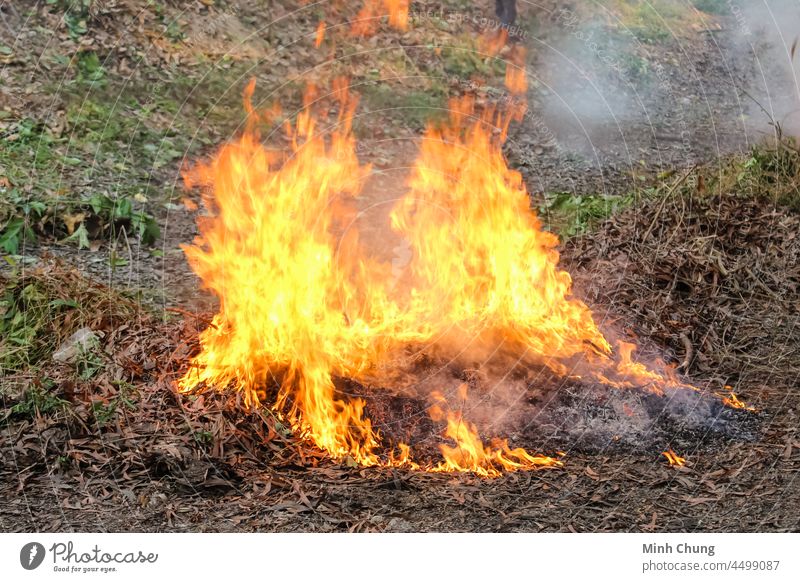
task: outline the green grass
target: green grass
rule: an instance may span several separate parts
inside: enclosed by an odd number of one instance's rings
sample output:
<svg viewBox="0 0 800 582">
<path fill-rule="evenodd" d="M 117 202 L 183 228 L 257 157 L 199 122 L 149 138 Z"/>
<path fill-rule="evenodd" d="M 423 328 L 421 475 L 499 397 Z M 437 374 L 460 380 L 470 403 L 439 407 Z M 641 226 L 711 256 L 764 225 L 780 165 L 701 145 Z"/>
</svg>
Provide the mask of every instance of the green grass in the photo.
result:
<svg viewBox="0 0 800 582">
<path fill-rule="evenodd" d="M 119 389 L 116 396 L 103 400 L 93 401 L 91 407 L 92 415 L 98 427 L 106 426 L 116 419 L 119 413 L 125 410 L 133 411 L 137 409 L 138 396 L 134 388 L 130 384 L 124 383 L 116 383 Z"/>
<path fill-rule="evenodd" d="M 800 149 L 794 138 L 783 138 L 770 145 L 760 145 L 753 148 L 749 156 L 733 158 L 719 167 L 717 172 L 710 172 L 709 181 L 711 187 L 730 191 L 742 196 L 755 196 L 795 212 L 800 211 Z"/>
<path fill-rule="evenodd" d="M 486 55 L 473 43 L 464 42 L 459 45 L 443 47 L 441 52 L 442 62 L 442 67 L 445 73 L 467 80 L 477 76 L 488 77 L 503 74 L 505 64 L 502 58 Z"/>
<path fill-rule="evenodd" d="M 731 12 L 728 0 L 691 0 L 694 7 L 708 14 L 725 15 Z"/>
<path fill-rule="evenodd" d="M 619 16 L 622 26 L 641 42 L 648 44 L 656 44 L 669 40 L 673 34 L 682 29 L 687 14 L 683 5 L 672 0 L 602 0 L 602 4 Z"/>
<path fill-rule="evenodd" d="M 39 414 L 44 415 L 52 414 L 63 410 L 68 406 L 68 402 L 51 393 L 54 384 L 49 380 L 45 380 L 41 382 L 34 382 L 28 389 L 24 391 L 20 400 L 10 408 L 8 416 L 19 416 L 34 417 Z"/>
<path fill-rule="evenodd" d="M 790 212 L 800 212 L 800 149 L 793 139 L 783 138 L 771 144 L 762 144 L 753 148 L 749 155 L 729 156 L 687 172 L 669 172 L 660 176 L 651 184 L 635 188 L 629 194 L 618 196 L 588 195 L 578 195 L 566 192 L 546 193 L 544 202 L 538 206 L 538 214 L 545 227 L 565 239 L 591 232 L 593 228 L 611 216 L 628 208 L 640 199 L 658 199 L 667 195 L 685 196 L 688 200 L 696 196 L 721 194 L 734 197 L 755 198 L 777 206 Z"/>
<path fill-rule="evenodd" d="M 434 121 L 446 115 L 446 106 L 447 98 L 444 90 L 420 91 L 403 91 L 384 83 L 366 84 L 358 88 L 368 109 L 401 122 L 415 129 L 420 129 L 429 121 Z"/>
<path fill-rule="evenodd" d="M 36 368 L 49 359 L 58 347 L 80 328 L 98 329 L 116 321 L 127 321 L 137 313 L 138 307 L 131 301 L 110 289 L 86 279 L 73 270 L 67 270 L 55 264 L 37 270 L 14 274 L 8 279 L 0 279 L 0 377 L 20 370 Z M 90 345 L 78 357 L 76 368 L 80 378 L 89 379 L 102 365 L 102 359 L 96 346 Z"/>
<path fill-rule="evenodd" d="M 577 195 L 567 192 L 547 193 L 544 202 L 539 206 L 538 213 L 546 228 L 556 233 L 563 239 L 581 235 L 589 231 L 595 226 L 613 214 L 626 208 L 632 204 L 635 198 L 633 194 L 623 196 Z"/>
<path fill-rule="evenodd" d="M 168 192 L 157 187 L 167 175 L 174 177 L 185 156 L 193 157 L 233 133 L 244 117 L 239 96 L 246 79 L 244 66 L 199 68 L 192 77 L 175 70 L 152 72 L 159 80 L 130 82 L 114 77 L 104 68 L 104 59 L 91 51 L 84 51 L 62 64 L 74 72 L 67 83 L 45 85 L 47 90 L 60 98 L 65 116 L 40 120 L 30 117 L 0 120 L 0 250 L 15 256 L 25 243 L 43 236 L 87 247 L 92 239 L 113 240 L 124 228 L 128 234 L 138 236 L 144 244 L 153 244 L 160 234 L 151 209 L 167 201 Z"/>
</svg>

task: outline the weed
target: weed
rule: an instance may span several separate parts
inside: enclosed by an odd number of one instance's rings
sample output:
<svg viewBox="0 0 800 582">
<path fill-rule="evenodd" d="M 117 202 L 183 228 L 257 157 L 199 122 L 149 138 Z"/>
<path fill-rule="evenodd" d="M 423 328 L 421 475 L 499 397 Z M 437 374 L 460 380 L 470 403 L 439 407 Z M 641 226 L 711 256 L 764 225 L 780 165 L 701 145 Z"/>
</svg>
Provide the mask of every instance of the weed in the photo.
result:
<svg viewBox="0 0 800 582">
<path fill-rule="evenodd" d="M 720 175 L 720 183 L 722 187 L 730 188 L 742 194 L 763 197 L 778 205 L 785 206 L 794 211 L 800 211 L 800 150 L 794 138 L 781 138 L 773 144 L 756 146 L 752 149 L 749 156 L 743 159 L 734 159 L 728 170 Z M 730 179 L 735 175 L 735 185 L 730 183 Z"/>
<path fill-rule="evenodd" d="M 65 139 L 53 137 L 40 123 L 26 117 L 8 128 L 0 136 L 6 145 L 0 151 L 0 175 L 4 176 L 0 189 L 0 249 L 12 255 L 17 255 L 23 242 L 34 242 L 38 235 L 67 236 L 82 248 L 88 247 L 89 233 L 83 223 L 91 217 L 97 218 L 100 224 L 94 235 L 106 234 L 115 236 L 120 227 L 129 227 L 146 244 L 152 244 L 160 233 L 155 219 L 142 208 L 134 208 L 135 193 L 120 192 L 116 197 L 103 193 L 90 194 L 72 199 L 57 195 L 57 186 L 70 168 L 84 165 L 81 159 L 61 152 Z M 107 123 L 105 130 L 117 135 L 122 129 Z M 171 157 L 174 152 L 164 149 Z M 99 137 L 90 133 L 90 139 Z"/>
<path fill-rule="evenodd" d="M 444 91 L 418 91 L 402 92 L 381 82 L 380 84 L 367 84 L 360 88 L 366 103 L 373 111 L 377 110 L 384 114 L 402 121 L 416 129 L 422 128 L 429 121 L 441 117 L 445 112 L 446 95 Z"/>
<path fill-rule="evenodd" d="M 64 21 L 70 36 L 75 40 L 88 32 L 88 27 L 87 23 L 90 16 L 90 10 L 94 0 L 46 0 L 47 5 L 51 6 L 51 10 L 56 11 L 61 11 L 64 15 Z"/>
<path fill-rule="evenodd" d="M 487 54 L 478 47 L 474 39 L 457 39 L 459 44 L 443 47 L 441 52 L 443 67 L 445 72 L 463 79 L 470 79 L 477 76 L 486 77 L 498 76 L 503 74 L 505 65 L 503 59 Z"/>
<path fill-rule="evenodd" d="M 98 426 L 102 427 L 113 421 L 121 410 L 126 409 L 131 411 L 136 409 L 136 395 L 132 385 L 125 383 L 117 383 L 119 387 L 119 391 L 115 397 L 104 400 L 93 401 L 91 409 L 93 417 Z"/>
<path fill-rule="evenodd" d="M 98 55 L 92 51 L 83 51 L 78 54 L 77 59 L 78 80 L 82 82 L 86 82 L 103 85 L 106 72 L 100 61 Z"/>
<path fill-rule="evenodd" d="M 99 346 L 99 342 L 95 336 L 85 345 L 80 346 L 75 364 L 78 377 L 82 380 L 89 380 L 104 367 L 105 363 L 98 351 Z"/>
<path fill-rule="evenodd" d="M 634 200 L 634 195 L 616 196 L 588 195 L 577 195 L 567 192 L 559 192 L 546 195 L 544 203 L 539 207 L 539 214 L 544 220 L 548 228 L 556 232 L 563 238 L 567 238 L 583 234 L 600 222 L 615 213 L 629 206 Z"/>
<path fill-rule="evenodd" d="M 671 0 L 605 0 L 605 4 L 619 15 L 621 21 L 626 30 L 633 34 L 640 42 L 654 44 L 668 40 L 673 35 L 670 31 L 680 30 L 684 25 L 685 11 Z"/>
<path fill-rule="evenodd" d="M 10 412 L 13 415 L 32 417 L 40 414 L 45 415 L 57 412 L 63 410 L 68 404 L 68 402 L 52 394 L 51 391 L 54 385 L 51 380 L 45 379 L 44 381 L 34 384 L 24 392 L 20 401 L 11 407 Z"/>
<path fill-rule="evenodd" d="M 212 444 L 214 440 L 213 433 L 207 430 L 202 430 L 193 432 L 193 437 L 197 443 L 206 446 L 208 446 Z"/>
</svg>

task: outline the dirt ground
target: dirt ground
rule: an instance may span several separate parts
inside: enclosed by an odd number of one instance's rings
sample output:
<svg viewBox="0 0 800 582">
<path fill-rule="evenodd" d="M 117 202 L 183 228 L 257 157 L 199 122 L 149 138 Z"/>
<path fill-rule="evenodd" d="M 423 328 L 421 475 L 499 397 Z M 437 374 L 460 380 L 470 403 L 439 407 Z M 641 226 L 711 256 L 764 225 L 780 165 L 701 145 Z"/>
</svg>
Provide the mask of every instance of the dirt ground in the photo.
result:
<svg viewBox="0 0 800 582">
<path fill-rule="evenodd" d="M 799 165 L 789 150 L 785 166 L 742 180 L 750 148 L 771 131 L 758 106 L 738 88 L 761 100 L 758 65 L 730 33 L 739 25 L 731 14 L 675 15 L 663 30 L 636 16 L 606 24 L 601 46 L 615 56 L 611 66 L 585 38 L 603 19 L 557 2 L 521 6 L 522 41 L 528 48 L 530 112 L 513 131 L 505 149 L 511 164 L 523 174 L 536 209 L 555 194 L 630 196 L 618 211 L 583 225 L 562 247 L 562 262 L 575 279 L 577 292 L 616 333 L 639 338 L 651 353 L 687 363 L 686 373 L 708 392 L 730 385 L 755 410 L 730 416 L 718 411 L 690 427 L 675 412 L 655 415 L 646 428 L 659 439 L 642 444 L 620 433 L 613 394 L 582 394 L 577 413 L 561 426 L 516 432 L 516 444 L 566 451 L 564 467 L 508 474 L 496 479 L 351 466 L 333 461 L 286 430 L 268 410 L 244 411 L 230 395 L 179 396 L 173 388 L 214 305 L 187 266 L 180 248 L 196 236 L 195 194 L 180 187 L 180 167 L 208 153 L 241 124 L 239 92 L 249 76 L 256 76 L 263 100 L 295 96 L 307 72 L 330 62 L 311 46 L 310 36 L 322 14 L 293 11 L 294 3 L 166 3 L 162 11 L 132 10 L 126 2 L 98 2 L 83 34 L 67 14 L 51 12 L 35 1 L 0 7 L 2 75 L 2 129 L 7 140 L 24 117 L 34 117 L 79 160 L 91 160 L 96 172 L 79 174 L 66 163 L 50 185 L 37 165 L 16 178 L 4 158 L 0 170 L 28 196 L 79 198 L 90 191 L 135 192 L 161 228 L 156 244 L 143 244 L 133 236 L 98 237 L 88 249 L 65 243 L 64 225 L 26 241 L 14 259 L 28 279 L 58 295 L 78 288 L 94 301 L 113 292 L 134 298 L 111 317 L 80 316 L 101 335 L 102 369 L 87 379 L 49 357 L 29 368 L 4 371 L 0 428 L 0 531 L 634 531 L 800 531 L 800 436 L 796 398 L 800 368 L 800 248 L 798 211 L 771 194 L 784 187 L 794 196 Z M 381 30 L 389 49 L 342 44 L 325 77 L 346 69 L 364 92 L 359 155 L 376 167 L 361 204 L 381 216 L 388 208 L 421 130 L 418 110 L 428 117 L 445 106 L 444 98 L 429 102 L 426 94 L 459 94 L 472 74 L 498 75 L 491 65 L 424 49 L 427 43 L 469 48 L 490 8 L 486 2 L 451 2 L 445 9 L 460 18 L 431 18 L 428 2 L 412 13 L 412 33 Z M 85 145 L 106 133 L 82 135 L 76 109 L 151 84 L 154 100 L 121 106 L 122 113 L 95 111 L 107 129 L 122 114 L 120 135 L 97 151 Z M 42 401 L 30 410 L 22 406 L 33 389 L 69 404 L 45 413 Z M 100 54 L 103 71 L 58 61 L 89 51 Z M 669 445 L 688 457 L 686 467 L 672 467 L 660 453 Z M 556 418 L 571 388 L 564 386 L 543 409 Z M 150 139 L 177 151 L 165 161 L 146 146 Z M 341 56 L 365 47 L 375 51 L 382 69 L 366 58 Z M 114 18 L 130 27 L 130 44 L 120 43 Z M 403 94 L 400 102 L 381 91 L 381 82 Z M 2 271 L 13 294 L 14 276 L 8 266 Z M 125 148 L 128 153 L 118 160 L 108 153 Z M 44 80 L 62 77 L 58 89 Z"/>
</svg>

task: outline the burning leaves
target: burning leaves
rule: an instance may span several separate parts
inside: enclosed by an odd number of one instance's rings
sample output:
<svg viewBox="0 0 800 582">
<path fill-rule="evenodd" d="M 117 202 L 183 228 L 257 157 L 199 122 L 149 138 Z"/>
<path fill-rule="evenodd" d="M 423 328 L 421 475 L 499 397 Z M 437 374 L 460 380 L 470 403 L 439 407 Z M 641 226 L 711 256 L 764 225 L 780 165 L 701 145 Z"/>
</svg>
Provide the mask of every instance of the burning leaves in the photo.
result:
<svg viewBox="0 0 800 582">
<path fill-rule="evenodd" d="M 371 169 L 358 161 L 351 125 L 357 101 L 342 80 L 333 86 L 337 124 L 328 140 L 318 131 L 321 114 L 307 107 L 293 123 L 284 126 L 291 143 L 290 151 L 281 155 L 260 145 L 255 127 L 256 112 L 251 108 L 252 83 L 245 93 L 251 128 L 238 140 L 222 147 L 215 159 L 186 173 L 186 184 L 206 186 L 205 203 L 212 216 L 200 219 L 201 238 L 185 250 L 193 269 L 220 300 L 220 311 L 200 337 L 202 350 L 179 385 L 183 391 L 234 386 L 250 405 L 261 404 L 263 386 L 280 385 L 273 407 L 301 433 L 335 458 L 349 458 L 362 465 L 401 464 L 418 469 L 411 447 L 403 442 L 389 459 L 382 452 L 382 439 L 365 415 L 363 400 L 345 398 L 335 392 L 334 377 L 361 379 L 386 366 L 412 344 L 450 360 L 469 349 L 508 352 L 519 361 L 546 367 L 559 375 L 589 379 L 620 388 L 643 387 L 659 395 L 665 388 L 694 389 L 666 370 L 660 373 L 632 360 L 633 344 L 620 343 L 616 352 L 597 327 L 590 309 L 571 295 L 571 277 L 558 267 L 557 236 L 542 230 L 519 174 L 508 167 L 500 149 L 510 123 L 521 114 L 520 109 L 477 111 L 470 97 L 451 101 L 449 122 L 427 128 L 409 178 L 407 193 L 398 200 L 390 216 L 392 232 L 408 242 L 411 256 L 401 284 L 387 282 L 388 266 L 371 260 L 351 227 L 355 201 Z M 512 448 L 502 439 L 485 445 L 476 426 L 455 409 L 432 409 L 432 419 L 448 422 L 444 437 L 455 444 L 439 446 L 444 460 L 428 470 L 472 471 L 489 477 L 510 470 L 559 465 L 559 461 Z M 317 95 L 311 89 L 305 98 L 308 106 Z"/>
<path fill-rule="evenodd" d="M 682 467 L 685 465 L 686 459 L 678 455 L 671 449 L 663 452 L 662 454 L 668 461 L 670 466 L 675 466 Z"/>
<path fill-rule="evenodd" d="M 520 121 L 526 109 L 522 98 L 503 109 L 477 108 L 471 95 L 450 101 L 448 122 L 427 127 L 405 189 L 390 214 L 391 235 L 405 242 L 409 256 L 403 269 L 387 277 L 389 266 L 372 258 L 358 238 L 355 204 L 372 169 L 360 163 L 351 129 L 357 101 L 343 80 L 332 87 L 338 119 L 328 139 L 318 129 L 329 113 L 311 105 L 323 101 L 311 86 L 296 121 L 283 124 L 291 147 L 282 154 L 261 145 L 256 127 L 260 115 L 252 108 L 253 83 L 244 92 L 249 127 L 241 138 L 222 147 L 214 159 L 186 173 L 187 186 L 202 185 L 209 216 L 199 222 L 201 237 L 185 250 L 193 269 L 220 301 L 220 311 L 200 337 L 201 351 L 179 384 L 182 390 L 236 387 L 249 405 L 262 404 L 265 386 L 280 386 L 270 404 L 297 430 L 335 458 L 348 458 L 361 465 L 404 465 L 420 469 L 409 443 L 396 443 L 397 452 L 385 453 L 382 439 L 365 413 L 365 401 L 336 393 L 335 378 L 375 379 L 375 370 L 386 370 L 412 347 L 434 360 L 457 361 L 470 351 L 508 354 L 519 363 L 546 368 L 563 378 L 601 383 L 618 388 L 642 388 L 662 397 L 665 389 L 696 390 L 663 364 L 649 367 L 631 358 L 636 346 L 619 341 L 615 350 L 597 325 L 589 307 L 572 295 L 570 274 L 559 268 L 558 238 L 540 227 L 519 173 L 508 168 L 501 149 L 512 121 Z M 478 427 L 442 399 L 429 410 L 433 421 L 448 422 L 443 435 L 456 445 L 439 445 L 444 460 L 428 470 L 470 471 L 492 477 L 501 471 L 558 465 L 560 461 L 511 448 L 504 439 L 485 445 Z M 358 37 L 373 34 L 384 13 L 395 28 L 406 29 L 408 13 L 407 0 L 366 0 L 350 32 Z M 512 96 L 526 94 L 525 49 L 514 46 L 508 53 L 505 83 Z M 322 21 L 316 32 L 316 46 L 323 41 L 326 26 Z"/>
</svg>

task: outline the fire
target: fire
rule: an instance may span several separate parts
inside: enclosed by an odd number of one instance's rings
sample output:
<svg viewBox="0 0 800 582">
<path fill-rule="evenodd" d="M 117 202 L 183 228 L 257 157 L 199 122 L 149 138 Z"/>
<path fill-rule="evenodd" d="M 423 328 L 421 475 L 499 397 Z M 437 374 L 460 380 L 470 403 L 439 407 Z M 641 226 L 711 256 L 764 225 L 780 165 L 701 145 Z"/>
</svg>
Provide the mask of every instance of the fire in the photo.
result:
<svg viewBox="0 0 800 582">
<path fill-rule="evenodd" d="M 511 119 L 510 115 L 488 112 L 474 119 L 474 104 L 470 98 L 450 102 L 451 119 L 444 128 L 428 127 L 410 178 L 408 194 L 400 200 L 391 215 L 393 229 L 409 241 L 415 255 L 411 267 L 414 282 L 410 304 L 404 314 L 407 329 L 426 329 L 426 339 L 451 335 L 489 340 L 496 338 L 514 344 L 534 358 L 561 369 L 559 360 L 583 353 L 589 343 L 608 353 L 610 347 L 595 324 L 588 306 L 570 296 L 571 279 L 567 273 L 558 269 L 557 236 L 543 230 L 536 216 L 529 209 L 529 199 L 519 173 L 507 168 L 500 146 Z M 501 133 L 495 137 L 492 132 L 499 127 Z"/>
<path fill-rule="evenodd" d="M 256 388 L 277 380 L 282 384 L 276 407 L 287 410 L 297 429 L 311 434 L 318 445 L 338 457 L 349 455 L 369 465 L 376 442 L 368 420 L 362 419 L 362 402 L 345 403 L 335 397 L 331 374 L 354 372 L 364 360 L 355 354 L 368 353 L 365 343 L 373 326 L 367 302 L 355 306 L 358 290 L 356 284 L 358 265 L 344 265 L 336 258 L 336 242 L 329 231 L 337 216 L 336 202 L 343 203 L 357 194 L 370 169 L 358 163 L 349 127 L 355 104 L 345 86 L 339 86 L 340 129 L 327 144 L 319 134 L 311 112 L 302 112 L 293 128 L 286 128 L 292 141 L 292 155 L 285 158 L 263 148 L 253 130 L 222 148 L 210 164 L 199 166 L 185 176 L 187 184 L 202 184 L 212 188 L 204 201 L 212 216 L 200 221 L 201 239 L 185 249 L 189 262 L 207 287 L 220 298 L 220 310 L 201 338 L 203 351 L 181 384 L 185 388 L 202 383 L 212 386 L 234 385 L 242 391 L 247 404 L 259 403 Z"/>
<path fill-rule="evenodd" d="M 678 455 L 671 449 L 670 449 L 662 453 L 663 457 L 664 455 L 668 461 L 670 466 L 685 466 L 686 459 Z"/>
<path fill-rule="evenodd" d="M 406 30 L 408 25 L 409 0 L 365 0 L 364 3 L 351 27 L 351 34 L 354 36 L 371 36 L 376 32 L 379 25 L 379 21 L 382 16 L 388 15 L 389 24 L 393 27 L 399 30 Z"/>
<path fill-rule="evenodd" d="M 261 144 L 256 125 L 279 115 L 279 108 L 259 115 L 250 104 L 254 83 L 244 91 L 249 127 L 241 137 L 221 147 L 213 159 L 184 173 L 187 187 L 202 186 L 208 216 L 197 219 L 201 235 L 184 249 L 192 268 L 221 304 L 212 324 L 200 334 L 200 351 L 178 386 L 184 391 L 235 387 L 247 405 L 262 405 L 267 388 L 277 387 L 277 395 L 268 402 L 299 432 L 335 458 L 348 458 L 365 466 L 386 465 L 494 476 L 507 471 L 559 465 L 561 461 L 509 446 L 503 439 L 484 443 L 475 425 L 441 399 L 429 409 L 433 420 L 447 423 L 444 436 L 453 443 L 440 446 L 443 459 L 438 465 L 420 463 L 407 443 L 384 455 L 381 437 L 364 414 L 365 401 L 341 397 L 335 386 L 335 378 L 363 379 L 412 344 L 454 357 L 468 346 L 501 347 L 522 361 L 547 367 L 559 374 L 583 375 L 617 387 L 692 388 L 668 373 L 658 373 L 632 360 L 633 344 L 619 343 L 615 350 L 600 331 L 588 306 L 571 295 L 571 276 L 558 267 L 557 236 L 543 230 L 531 207 L 520 173 L 509 169 L 500 149 L 511 122 L 524 114 L 524 107 L 478 112 L 471 97 L 451 101 L 449 122 L 426 128 L 406 189 L 389 216 L 393 233 L 407 242 L 412 256 L 401 285 L 387 277 L 388 266 L 370 258 L 353 228 L 354 204 L 372 170 L 358 160 L 351 122 L 358 102 L 343 79 L 336 81 L 333 93 L 337 122 L 327 138 L 310 104 L 318 97 L 313 87 L 306 94 L 306 107 L 293 123 L 283 124 L 291 146 L 283 154 Z M 512 74 L 509 84 L 521 88 L 520 81 Z M 386 6 L 407 6 L 402 2 L 386 1 Z"/>
<path fill-rule="evenodd" d="M 315 39 L 314 44 L 315 48 L 319 48 L 323 42 L 325 37 L 326 28 L 326 24 L 324 20 L 319 22 L 319 23 L 315 32 Z"/>
<path fill-rule="evenodd" d="M 737 395 L 733 392 L 730 386 L 724 387 L 729 390 L 728 394 L 719 395 L 722 400 L 724 404 L 732 408 L 741 409 L 753 412 L 755 408 L 747 405 L 746 403 L 739 399 Z"/>
</svg>

